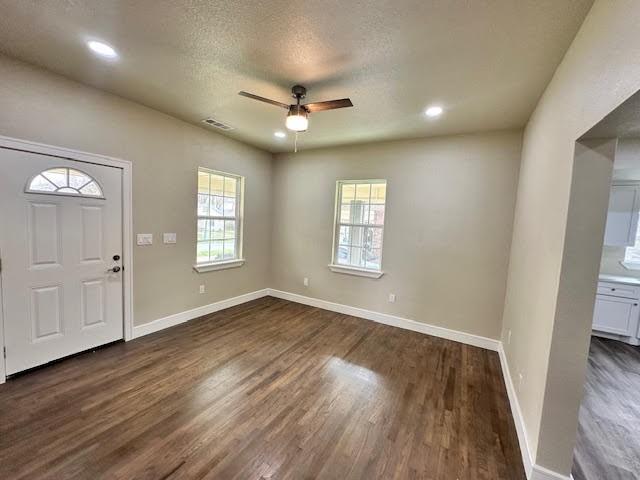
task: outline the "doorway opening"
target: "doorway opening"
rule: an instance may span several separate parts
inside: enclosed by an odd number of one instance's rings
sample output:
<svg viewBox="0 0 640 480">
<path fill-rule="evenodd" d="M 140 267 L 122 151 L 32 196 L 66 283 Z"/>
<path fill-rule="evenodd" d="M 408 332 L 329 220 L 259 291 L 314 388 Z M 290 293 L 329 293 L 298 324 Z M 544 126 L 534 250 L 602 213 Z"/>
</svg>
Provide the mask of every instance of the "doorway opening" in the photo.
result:
<svg viewBox="0 0 640 480">
<path fill-rule="evenodd" d="M 591 183 L 601 189 L 603 182 L 608 182 L 608 204 L 599 261 L 599 272 L 595 289 L 592 318 L 584 318 L 584 325 L 590 332 L 584 393 L 578 415 L 578 426 L 572 471 L 574 480 L 593 480 L 605 478 L 640 479 L 640 434 L 637 429 L 640 422 L 640 233 L 639 229 L 640 195 L 640 92 L 632 96 L 579 139 L 576 150 L 576 162 L 582 147 L 590 149 L 590 155 L 599 166 L 591 168 Z M 600 208 L 595 200 L 593 208 Z"/>
</svg>

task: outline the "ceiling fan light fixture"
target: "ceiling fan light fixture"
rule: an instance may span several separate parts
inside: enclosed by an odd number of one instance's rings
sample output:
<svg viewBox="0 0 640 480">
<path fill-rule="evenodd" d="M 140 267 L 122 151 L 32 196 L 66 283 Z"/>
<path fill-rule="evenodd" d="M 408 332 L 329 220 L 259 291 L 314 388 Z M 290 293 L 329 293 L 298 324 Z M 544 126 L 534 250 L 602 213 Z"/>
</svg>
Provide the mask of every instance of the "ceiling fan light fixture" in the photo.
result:
<svg viewBox="0 0 640 480">
<path fill-rule="evenodd" d="M 286 128 L 292 131 L 298 132 L 302 132 L 307 130 L 308 126 L 308 115 L 305 109 L 297 105 L 293 105 L 290 109 L 285 122 Z"/>
<path fill-rule="evenodd" d="M 288 111 L 285 123 L 287 129 L 296 132 L 303 132 L 307 130 L 309 125 L 308 116 L 311 113 L 353 107 L 353 104 L 349 98 L 345 98 L 326 101 L 301 104 L 301 99 L 306 97 L 306 88 L 300 85 L 295 85 L 292 89 L 292 96 L 297 102 L 291 106 L 284 103 L 243 91 L 238 92 L 239 95 L 284 109 Z M 275 136 L 281 138 L 277 133 Z"/>
</svg>

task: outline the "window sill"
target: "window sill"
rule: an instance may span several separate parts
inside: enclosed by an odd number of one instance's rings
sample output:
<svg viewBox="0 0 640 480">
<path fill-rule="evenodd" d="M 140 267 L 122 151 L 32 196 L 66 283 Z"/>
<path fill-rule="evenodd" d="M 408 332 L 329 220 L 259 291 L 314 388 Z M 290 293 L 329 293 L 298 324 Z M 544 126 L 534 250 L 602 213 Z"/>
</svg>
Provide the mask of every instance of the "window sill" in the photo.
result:
<svg viewBox="0 0 640 480">
<path fill-rule="evenodd" d="M 239 267 L 243 265 L 245 261 L 244 259 L 237 259 L 233 260 L 202 264 L 197 264 L 193 266 L 194 270 L 199 273 L 221 270 Z"/>
<path fill-rule="evenodd" d="M 640 270 L 640 263 L 634 263 L 622 261 L 619 262 L 625 269 L 630 270 Z"/>
<path fill-rule="evenodd" d="M 381 277 L 385 273 L 382 271 L 378 271 L 346 266 L 342 265 L 330 264 L 328 266 L 330 270 L 336 273 L 340 273 L 377 279 Z"/>
</svg>

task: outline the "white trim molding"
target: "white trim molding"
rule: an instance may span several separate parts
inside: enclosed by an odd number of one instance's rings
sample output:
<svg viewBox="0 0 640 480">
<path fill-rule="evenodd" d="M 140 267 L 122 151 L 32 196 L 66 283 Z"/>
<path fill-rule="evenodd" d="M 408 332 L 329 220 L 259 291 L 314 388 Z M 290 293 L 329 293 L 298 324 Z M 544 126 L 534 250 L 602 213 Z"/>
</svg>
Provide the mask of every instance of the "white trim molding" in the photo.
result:
<svg viewBox="0 0 640 480">
<path fill-rule="evenodd" d="M 500 341 L 489 338 L 436 326 L 387 314 L 327 301 L 270 288 L 267 288 L 198 307 L 171 315 L 134 327 L 134 338 L 136 338 L 168 328 L 211 313 L 267 296 L 273 297 L 365 319 L 388 325 L 466 344 L 493 351 L 499 351 Z"/>
<path fill-rule="evenodd" d="M 381 277 L 385 273 L 380 270 L 373 270 L 342 265 L 333 264 L 329 264 L 328 266 L 330 270 L 336 273 L 347 274 L 352 275 L 372 278 L 376 279 Z"/>
<path fill-rule="evenodd" d="M 565 476 L 552 471 L 538 465 L 534 465 L 531 476 L 530 476 L 529 480 L 573 480 L 573 476 Z"/>
<path fill-rule="evenodd" d="M 572 476 L 565 476 L 535 464 L 535 458 L 529 444 L 524 419 L 511 377 L 508 363 L 502 342 L 500 342 L 498 352 L 507 393 L 515 425 L 526 476 L 528 480 L 572 480 Z"/>
<path fill-rule="evenodd" d="M 171 315 L 140 325 L 134 326 L 134 338 L 136 338 L 156 332 L 215 312 L 261 298 L 269 295 L 269 289 L 264 289 L 252 292 L 191 309 Z"/>
<path fill-rule="evenodd" d="M 132 194 L 133 184 L 132 165 L 130 161 L 112 157 L 24 140 L 4 136 L 0 136 L 0 148 L 58 157 L 74 161 L 109 166 L 122 169 L 122 212 L 123 246 L 122 256 L 123 268 L 123 309 L 124 337 L 125 341 L 131 340 L 133 336 L 134 313 L 133 306 L 133 233 Z M 0 383 L 4 383 L 6 376 L 5 358 L 0 354 Z M 1 346 L 4 346 L 4 340 L 0 334 Z"/>
<path fill-rule="evenodd" d="M 245 263 L 245 259 L 233 259 L 235 260 L 197 264 L 192 267 L 196 272 L 201 273 L 240 267 Z"/>
<path fill-rule="evenodd" d="M 5 344 L 4 335 L 3 305 L 2 294 L 2 279 L 0 275 L 0 348 L 3 348 L 2 354 L 0 354 L 0 385 L 5 383 L 6 379 L 6 362 L 4 357 L 4 348 Z M 2 253 L 0 250 L 0 254 Z"/>
<path fill-rule="evenodd" d="M 268 289 L 270 296 L 327 310 L 345 314 L 365 319 L 392 326 L 451 340 L 470 345 L 494 351 L 498 351 L 500 342 L 497 340 L 464 332 L 458 331 L 392 315 L 368 310 L 356 307 L 335 303 L 319 299 L 273 289 Z"/>
<path fill-rule="evenodd" d="M 533 463 L 534 461 L 528 441 L 524 419 L 517 397 L 506 358 L 506 354 L 501 342 L 498 351 L 502 372 L 515 425 L 521 453 L 525 472 L 528 479 L 532 478 Z"/>
</svg>

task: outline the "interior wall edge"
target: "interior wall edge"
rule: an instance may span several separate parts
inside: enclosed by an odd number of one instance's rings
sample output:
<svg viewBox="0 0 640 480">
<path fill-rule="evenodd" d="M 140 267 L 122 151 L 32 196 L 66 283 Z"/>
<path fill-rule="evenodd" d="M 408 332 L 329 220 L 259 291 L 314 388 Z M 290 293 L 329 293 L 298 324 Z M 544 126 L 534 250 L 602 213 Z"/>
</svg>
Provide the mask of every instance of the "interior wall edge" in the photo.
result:
<svg viewBox="0 0 640 480">
<path fill-rule="evenodd" d="M 572 476 L 566 476 L 557 472 L 550 470 L 535 463 L 535 453 L 531 450 L 527 435 L 526 426 L 513 382 L 503 342 L 500 341 L 498 351 L 503 377 L 505 384 L 518 439 L 525 473 L 528 480 L 572 480 Z"/>
<path fill-rule="evenodd" d="M 537 455 L 538 461 L 551 469 L 571 472 L 573 452 L 578 425 L 579 408 L 582 401 L 592 327 L 593 312 L 602 252 L 617 139 L 585 139 L 575 143 L 575 151 L 571 178 L 570 193 L 560 275 L 553 325 Z M 554 457 L 559 452 L 564 452 L 564 461 Z"/>
</svg>

